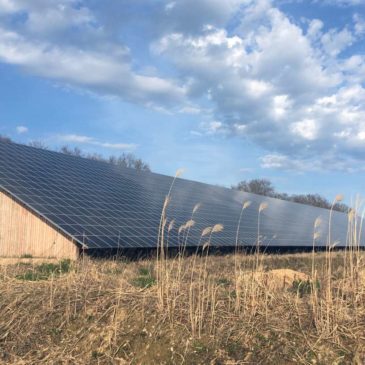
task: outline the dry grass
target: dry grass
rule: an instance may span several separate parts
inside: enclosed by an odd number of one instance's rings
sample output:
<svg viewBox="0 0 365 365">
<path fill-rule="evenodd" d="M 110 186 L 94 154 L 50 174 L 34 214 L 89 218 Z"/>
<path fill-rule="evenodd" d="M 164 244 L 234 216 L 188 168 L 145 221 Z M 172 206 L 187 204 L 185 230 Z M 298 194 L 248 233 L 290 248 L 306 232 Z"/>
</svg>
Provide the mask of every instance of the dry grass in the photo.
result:
<svg viewBox="0 0 365 365">
<path fill-rule="evenodd" d="M 161 263 L 151 259 L 135 262 L 86 260 L 73 265 L 69 272 L 52 274 L 42 280 L 30 281 L 22 279 L 27 271 L 37 270 L 37 265 L 25 264 L 1 266 L 0 281 L 0 354 L 4 363 L 43 364 L 210 364 L 342 364 L 363 363 L 365 359 L 365 279 L 362 253 L 357 254 L 357 273 L 353 279 L 347 269 L 350 255 L 343 253 L 331 253 L 331 288 L 328 294 L 328 253 L 316 254 L 313 263 L 311 254 L 282 255 L 260 255 L 260 270 L 256 268 L 256 257 L 243 255 L 213 256 L 197 256 L 164 260 L 163 265 L 167 283 L 156 282 Z M 316 274 L 316 286 L 311 286 L 312 264 Z M 161 285 L 163 285 L 163 301 L 161 304 Z"/>
<path fill-rule="evenodd" d="M 235 254 L 217 257 L 209 254 L 212 236 L 225 228 L 218 223 L 201 231 L 200 243 L 201 255 L 185 256 L 190 229 L 195 225 L 194 214 L 199 208 L 199 203 L 194 207 L 190 219 L 178 229 L 181 247 L 178 256 L 169 259 L 168 250 L 169 233 L 173 224 L 166 216 L 174 181 L 166 198 L 161 216 L 156 259 L 134 262 L 84 259 L 71 265 L 68 261 L 41 264 L 27 263 L 0 266 L 0 360 L 4 363 L 33 364 L 358 364 L 365 364 L 365 257 L 359 246 L 362 229 L 358 211 L 352 210 L 348 216 L 349 227 L 346 251 L 334 253 L 331 238 L 331 221 L 328 226 L 327 252 L 290 255 L 266 255 L 261 253 L 260 214 L 268 205 L 262 202 L 258 210 L 257 240 L 254 255 L 239 254 L 237 235 Z M 250 203 L 244 201 L 238 221 L 237 234 L 246 209 Z M 313 243 L 315 248 L 320 222 L 314 222 Z"/>
</svg>

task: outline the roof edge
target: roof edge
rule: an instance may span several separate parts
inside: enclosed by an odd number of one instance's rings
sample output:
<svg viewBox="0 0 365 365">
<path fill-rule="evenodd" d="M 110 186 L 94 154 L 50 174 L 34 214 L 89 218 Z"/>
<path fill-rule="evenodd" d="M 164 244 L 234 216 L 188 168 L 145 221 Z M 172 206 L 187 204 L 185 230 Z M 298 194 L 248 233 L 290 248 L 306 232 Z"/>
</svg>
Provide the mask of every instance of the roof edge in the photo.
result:
<svg viewBox="0 0 365 365">
<path fill-rule="evenodd" d="M 34 214 L 38 215 L 40 217 L 48 224 L 59 231 L 65 236 L 70 239 L 82 249 L 89 249 L 89 247 L 84 243 L 78 239 L 74 236 L 70 234 L 50 219 L 48 218 L 36 209 L 35 209 L 29 204 L 15 194 L 11 192 L 7 189 L 4 186 L 0 185 L 0 192 L 4 193 L 13 199 L 18 203 L 22 205 Z"/>
</svg>

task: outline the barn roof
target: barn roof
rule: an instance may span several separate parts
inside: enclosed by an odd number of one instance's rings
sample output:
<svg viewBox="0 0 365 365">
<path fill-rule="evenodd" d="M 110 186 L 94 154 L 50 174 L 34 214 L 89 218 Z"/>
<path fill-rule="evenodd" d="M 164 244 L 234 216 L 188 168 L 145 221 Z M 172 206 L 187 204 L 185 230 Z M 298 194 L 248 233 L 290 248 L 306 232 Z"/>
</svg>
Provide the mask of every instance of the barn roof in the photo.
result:
<svg viewBox="0 0 365 365">
<path fill-rule="evenodd" d="M 139 248 L 156 247 L 160 217 L 165 197 L 169 191 L 173 178 L 169 176 L 117 166 L 107 163 L 68 155 L 13 143 L 0 142 L 0 190 L 8 194 L 44 218 L 50 223 L 87 248 Z M 281 246 L 311 246 L 313 238 L 313 225 L 318 216 L 322 217 L 321 236 L 316 245 L 325 245 L 328 227 L 329 210 L 256 195 L 178 178 L 175 182 L 171 194 L 171 201 L 167 210 L 167 221 L 175 220 L 174 226 L 168 233 L 169 246 L 176 246 L 186 238 L 187 230 L 178 232 L 179 228 L 192 217 L 192 210 L 197 203 L 202 204 L 193 216 L 195 224 L 189 231 L 186 245 L 193 246 L 199 244 L 201 233 L 204 228 L 220 223 L 224 226 L 223 231 L 213 234 L 211 245 L 230 246 L 235 245 L 238 220 L 243 202 L 250 201 L 251 205 L 244 210 L 239 233 L 239 244 L 248 246 L 256 244 L 258 235 L 258 208 L 262 202 L 268 202 L 268 207 L 261 212 L 260 233 L 264 245 Z M 346 214 L 333 211 L 333 219 L 331 237 L 341 245 L 346 244 L 347 218 Z"/>
</svg>

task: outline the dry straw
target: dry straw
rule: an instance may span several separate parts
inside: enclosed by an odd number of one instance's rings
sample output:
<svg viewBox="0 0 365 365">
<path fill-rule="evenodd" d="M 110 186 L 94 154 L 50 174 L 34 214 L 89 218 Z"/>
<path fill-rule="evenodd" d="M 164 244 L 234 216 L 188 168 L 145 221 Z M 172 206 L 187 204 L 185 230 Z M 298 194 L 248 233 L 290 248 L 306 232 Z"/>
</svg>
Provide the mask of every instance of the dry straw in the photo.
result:
<svg viewBox="0 0 365 365">
<path fill-rule="evenodd" d="M 202 237 L 207 235 L 211 233 L 212 229 L 212 227 L 208 227 L 204 228 L 201 234 Z"/>
<path fill-rule="evenodd" d="M 168 227 L 168 232 L 169 232 L 173 229 L 175 221 L 176 220 L 172 219 L 169 224 Z"/>
<path fill-rule="evenodd" d="M 194 207 L 192 213 L 193 214 L 195 214 L 197 210 L 201 207 L 201 203 L 197 203 Z"/>
<path fill-rule="evenodd" d="M 317 217 L 314 224 L 314 228 L 318 228 L 322 223 L 322 219 L 319 215 L 319 217 Z"/>
<path fill-rule="evenodd" d="M 251 201 L 245 201 L 242 208 L 243 210 L 247 208 L 251 205 Z"/>
<path fill-rule="evenodd" d="M 266 202 L 262 202 L 259 207 L 259 212 L 261 212 L 266 209 L 268 208 L 268 203 Z"/>
<path fill-rule="evenodd" d="M 344 198 L 343 194 L 338 194 L 337 196 L 336 194 L 335 201 L 338 202 L 339 202 L 343 200 Z"/>
<path fill-rule="evenodd" d="M 178 234 L 179 234 L 186 229 L 186 225 L 184 224 L 180 226 L 178 230 Z"/>
<path fill-rule="evenodd" d="M 184 168 L 179 168 L 176 172 L 175 174 L 175 178 L 177 178 L 181 176 L 185 171 L 185 170 Z"/>
<path fill-rule="evenodd" d="M 223 230 L 222 223 L 202 229 L 199 239 L 204 242 L 202 255 L 196 254 L 188 257 L 168 258 L 164 250 L 167 246 L 163 231 L 172 231 L 174 224 L 166 214 L 169 198 L 162 211 L 158 258 L 131 262 L 89 261 L 77 263 L 71 273 L 39 282 L 27 283 L 14 276 L 24 274 L 24 266 L 8 269 L 0 267 L 0 306 L 3 311 L 0 323 L 3 352 L 7 354 L 5 360 L 21 363 L 61 363 L 66 361 L 81 363 L 90 360 L 90 354 L 97 354 L 97 362 L 176 363 L 298 363 L 305 364 L 316 363 L 331 364 L 340 362 L 346 364 L 363 362 L 365 344 L 363 324 L 365 313 L 364 255 L 360 250 L 363 211 L 357 206 L 348 213 L 348 228 L 347 247 L 344 253 L 332 252 L 336 242 L 330 244 L 326 253 L 315 253 L 315 242 L 312 254 L 273 256 L 257 252 L 261 265 L 255 263 L 256 256 L 241 254 L 222 256 L 208 256 L 212 235 Z M 314 223 L 313 240 L 319 239 L 319 229 L 327 227 L 327 215 L 324 226 L 319 217 Z M 179 233 L 199 223 L 197 219 L 191 219 L 179 228 Z M 53 336 L 55 326 L 62 329 L 62 333 Z M 150 270 L 147 277 L 140 274 L 142 268 Z M 245 201 L 240 207 L 248 210 L 249 204 Z M 258 208 L 260 213 L 268 206 L 262 205 Z M 240 263 L 233 270 L 233 260 Z M 241 348 L 251 349 L 243 354 Z M 301 273 L 289 269 L 300 268 Z M 199 351 L 200 347 L 211 351 Z M 88 326 L 74 326 L 83 323 Z"/>
<path fill-rule="evenodd" d="M 185 229 L 188 229 L 194 226 L 195 225 L 195 221 L 191 219 L 189 220 L 185 223 Z"/>
<path fill-rule="evenodd" d="M 215 233 L 223 231 L 224 227 L 222 224 L 217 224 L 213 226 L 212 233 Z"/>
</svg>

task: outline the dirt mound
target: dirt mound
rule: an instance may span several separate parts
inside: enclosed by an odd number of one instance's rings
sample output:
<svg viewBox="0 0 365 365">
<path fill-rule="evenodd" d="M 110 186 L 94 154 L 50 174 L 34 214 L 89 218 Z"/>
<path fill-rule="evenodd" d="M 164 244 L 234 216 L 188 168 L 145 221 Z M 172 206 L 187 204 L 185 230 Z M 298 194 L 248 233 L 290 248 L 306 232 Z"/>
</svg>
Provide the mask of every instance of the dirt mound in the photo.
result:
<svg viewBox="0 0 365 365">
<path fill-rule="evenodd" d="M 275 269 L 265 272 L 253 272 L 244 274 L 244 278 L 249 280 L 253 279 L 259 284 L 261 284 L 273 289 L 287 288 L 292 286 L 294 281 L 300 280 L 301 281 L 305 281 L 309 280 L 309 276 L 301 272 L 290 269 Z"/>
<path fill-rule="evenodd" d="M 267 273 L 270 279 L 274 281 L 278 284 L 284 286 L 282 287 L 287 287 L 292 285 L 294 281 L 305 281 L 309 280 L 309 276 L 301 272 L 290 269 L 276 269 L 268 272 Z"/>
</svg>

